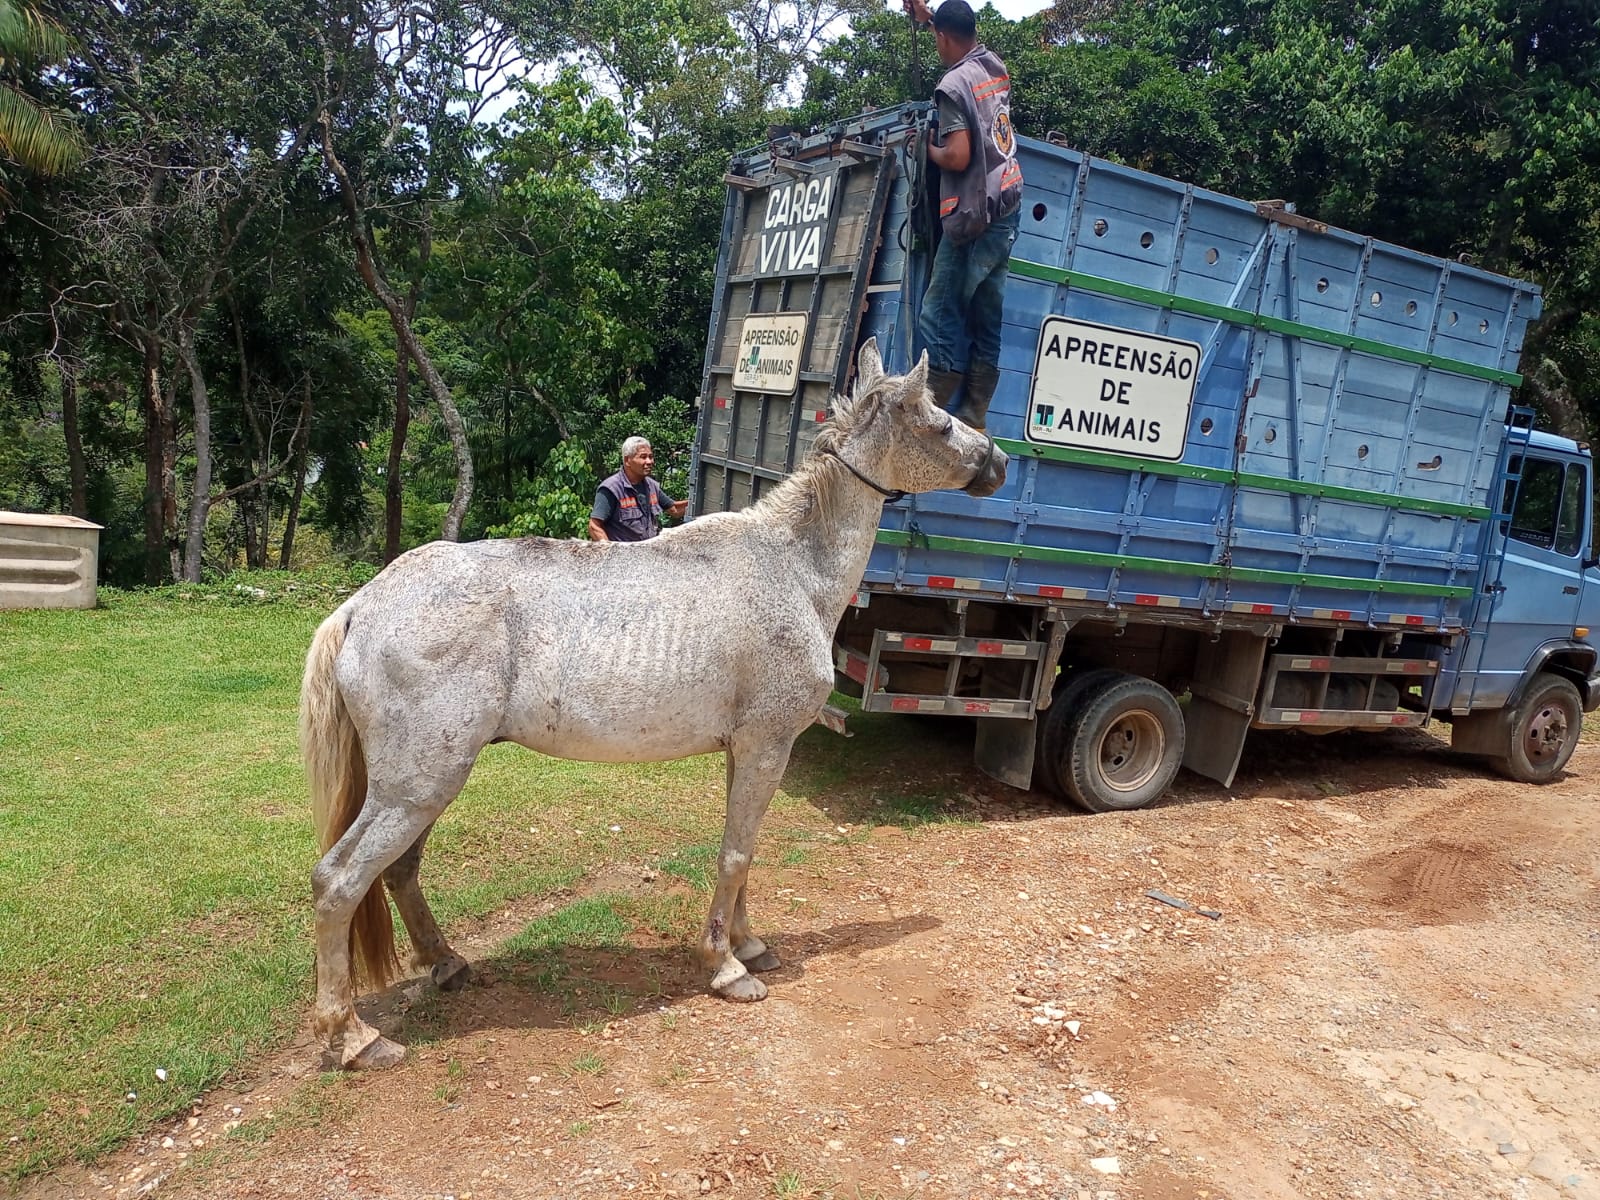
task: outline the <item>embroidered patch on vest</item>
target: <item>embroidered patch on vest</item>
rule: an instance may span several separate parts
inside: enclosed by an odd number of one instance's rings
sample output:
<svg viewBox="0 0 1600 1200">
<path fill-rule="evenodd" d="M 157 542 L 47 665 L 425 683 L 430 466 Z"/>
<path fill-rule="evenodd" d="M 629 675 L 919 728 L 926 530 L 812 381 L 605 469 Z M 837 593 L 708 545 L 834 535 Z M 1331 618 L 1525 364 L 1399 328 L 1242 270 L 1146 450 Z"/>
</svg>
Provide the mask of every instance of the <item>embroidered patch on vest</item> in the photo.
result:
<svg viewBox="0 0 1600 1200">
<path fill-rule="evenodd" d="M 1015 147 L 1015 137 L 1008 111 L 1002 109 L 997 115 L 994 123 L 993 134 L 993 143 L 1002 156 L 1011 157 Z"/>
</svg>

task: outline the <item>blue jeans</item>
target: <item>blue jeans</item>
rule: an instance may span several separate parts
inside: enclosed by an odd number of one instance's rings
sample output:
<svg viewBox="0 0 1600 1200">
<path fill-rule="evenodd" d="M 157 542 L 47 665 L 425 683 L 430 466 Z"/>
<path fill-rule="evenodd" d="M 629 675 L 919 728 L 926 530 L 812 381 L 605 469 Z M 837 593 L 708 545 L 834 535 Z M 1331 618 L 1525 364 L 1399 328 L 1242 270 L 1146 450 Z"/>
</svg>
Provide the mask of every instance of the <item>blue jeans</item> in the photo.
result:
<svg viewBox="0 0 1600 1200">
<path fill-rule="evenodd" d="M 996 220 L 976 240 L 957 246 L 947 237 L 941 240 L 936 251 L 918 325 L 922 341 L 929 354 L 929 366 L 936 370 L 954 370 L 970 337 L 968 364 L 998 365 L 1001 340 L 1003 293 L 1011 247 L 1019 231 L 1020 209 Z"/>
</svg>

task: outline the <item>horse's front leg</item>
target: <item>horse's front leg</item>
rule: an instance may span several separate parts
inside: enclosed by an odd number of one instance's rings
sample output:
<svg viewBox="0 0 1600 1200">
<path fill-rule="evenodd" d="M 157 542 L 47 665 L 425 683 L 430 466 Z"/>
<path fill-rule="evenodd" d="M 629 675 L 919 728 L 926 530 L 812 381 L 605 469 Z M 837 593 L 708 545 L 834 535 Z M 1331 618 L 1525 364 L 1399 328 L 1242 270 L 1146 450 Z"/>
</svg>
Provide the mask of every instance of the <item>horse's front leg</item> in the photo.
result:
<svg viewBox="0 0 1600 1200">
<path fill-rule="evenodd" d="M 750 931 L 744 905 L 744 891 L 759 825 L 786 767 L 795 735 L 787 729 L 777 734 L 737 733 L 727 753 L 728 798 L 723 841 L 718 863 L 718 879 L 699 949 L 700 959 L 712 973 L 711 988 L 728 999 L 753 1001 L 765 998 L 767 987 L 751 975 L 746 956 L 757 970 L 777 965 L 777 960 Z"/>
<path fill-rule="evenodd" d="M 735 956 L 752 972 L 765 972 L 777 969 L 781 964 L 779 957 L 763 940 L 753 933 L 746 909 L 747 884 L 741 883 L 735 900 L 732 918 L 729 928 L 729 939 Z"/>
</svg>

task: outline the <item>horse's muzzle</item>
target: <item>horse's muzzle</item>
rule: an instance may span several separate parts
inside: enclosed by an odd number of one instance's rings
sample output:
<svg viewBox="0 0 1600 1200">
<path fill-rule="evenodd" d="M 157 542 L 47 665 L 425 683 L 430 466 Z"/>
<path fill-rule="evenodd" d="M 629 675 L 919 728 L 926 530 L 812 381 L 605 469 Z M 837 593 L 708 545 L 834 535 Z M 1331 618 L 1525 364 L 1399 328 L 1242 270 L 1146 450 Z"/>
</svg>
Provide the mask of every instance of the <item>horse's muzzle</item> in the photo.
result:
<svg viewBox="0 0 1600 1200">
<path fill-rule="evenodd" d="M 971 496 L 980 498 L 992 495 L 1005 483 L 1009 459 L 1007 454 L 997 446 L 992 437 L 987 437 L 987 454 L 971 481 L 963 490 Z"/>
</svg>

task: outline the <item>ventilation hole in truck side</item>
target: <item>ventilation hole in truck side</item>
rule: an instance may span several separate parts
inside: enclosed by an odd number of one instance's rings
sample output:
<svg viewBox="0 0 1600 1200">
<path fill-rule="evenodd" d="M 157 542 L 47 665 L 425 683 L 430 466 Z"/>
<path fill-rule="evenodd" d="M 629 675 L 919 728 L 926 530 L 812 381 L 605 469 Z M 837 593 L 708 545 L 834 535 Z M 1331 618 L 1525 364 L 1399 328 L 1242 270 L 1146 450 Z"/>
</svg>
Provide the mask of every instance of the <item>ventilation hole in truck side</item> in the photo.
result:
<svg viewBox="0 0 1600 1200">
<path fill-rule="evenodd" d="M 1418 308 L 1417 303 L 1413 300 L 1408 300 L 1405 306 L 1405 312 L 1407 316 L 1414 316 Z"/>
<path fill-rule="evenodd" d="M 1459 315 L 1457 311 L 1452 311 L 1448 314 L 1447 323 L 1448 325 L 1453 326 L 1457 324 L 1459 319 Z"/>
<path fill-rule="evenodd" d="M 1442 465 L 1442 456 L 1437 454 L 1430 460 L 1416 463 L 1416 469 L 1423 471 L 1437 471 Z"/>
<path fill-rule="evenodd" d="M 1371 293 L 1370 299 L 1370 303 L 1372 307 L 1376 308 L 1381 306 L 1383 298 L 1381 292 L 1376 290 Z"/>
<path fill-rule="evenodd" d="M 1326 293 L 1330 286 L 1330 281 L 1325 277 L 1320 277 L 1317 281 L 1315 286 L 1318 293 Z"/>
<path fill-rule="evenodd" d="M 1139 239 L 1141 248 L 1149 249 L 1154 243 L 1154 234 L 1146 230 Z"/>
<path fill-rule="evenodd" d="M 1042 222 L 1045 218 L 1048 212 L 1047 206 L 1043 203 L 1037 203 L 1033 206 L 1032 213 L 1033 217 L 1036 222 Z"/>
<path fill-rule="evenodd" d="M 1275 443 L 1277 435 L 1275 426 L 1268 425 L 1263 435 L 1263 442 L 1267 444 Z"/>
<path fill-rule="evenodd" d="M 1363 460 L 1367 458 L 1369 454 L 1369 447 L 1365 443 L 1358 446 L 1356 453 L 1359 460 Z"/>
<path fill-rule="evenodd" d="M 1215 265 L 1219 259 L 1219 251 L 1214 247 L 1208 248 L 1205 254 L 1205 260 L 1208 265 Z"/>
<path fill-rule="evenodd" d="M 1211 418 L 1207 417 L 1202 420 L 1199 427 L 1200 433 L 1204 436 L 1208 436 L 1213 432 L 1214 424 Z"/>
<path fill-rule="evenodd" d="M 1489 330 L 1489 323 L 1486 318 L 1480 321 L 1478 328 L 1480 334 L 1487 334 Z"/>
<path fill-rule="evenodd" d="M 1097 218 L 1094 222 L 1092 227 L 1094 234 L 1098 237 L 1105 237 L 1109 227 L 1107 221 L 1102 218 Z"/>
</svg>

